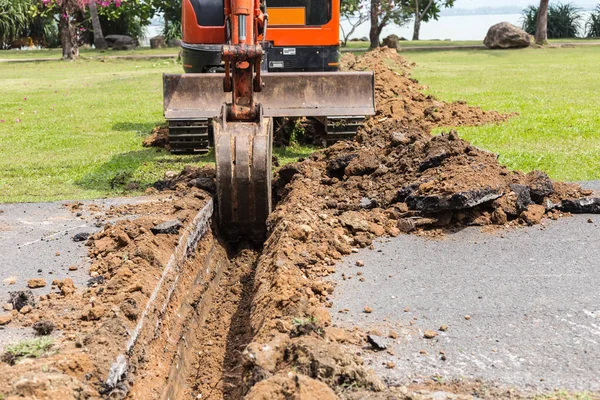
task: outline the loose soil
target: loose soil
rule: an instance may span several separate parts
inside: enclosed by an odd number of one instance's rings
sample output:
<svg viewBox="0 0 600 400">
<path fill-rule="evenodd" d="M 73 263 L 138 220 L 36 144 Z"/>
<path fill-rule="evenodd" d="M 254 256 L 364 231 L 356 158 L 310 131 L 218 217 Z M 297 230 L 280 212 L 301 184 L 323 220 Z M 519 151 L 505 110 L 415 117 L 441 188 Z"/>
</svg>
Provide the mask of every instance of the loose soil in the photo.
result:
<svg viewBox="0 0 600 400">
<path fill-rule="evenodd" d="M 27 327 L 40 320 L 52 322 L 63 335 L 56 341 L 56 354 L 1 367 L 0 392 L 9 396 L 36 396 L 40 398 L 152 398 L 271 399 L 402 398 L 442 387 L 433 382 L 425 388 L 389 388 L 364 366 L 359 356 L 348 351 L 347 343 L 367 345 L 365 334 L 332 328 L 328 299 L 335 288 L 323 278 L 334 271 L 336 262 L 357 247 L 369 247 L 375 237 L 411 232 L 433 235 L 471 225 L 505 227 L 536 224 L 546 217 L 559 218 L 561 201 L 591 195 L 577 185 L 553 182 L 543 172 L 520 173 L 499 165 L 496 155 L 471 146 L 454 131 L 431 137 L 431 128 L 498 123 L 512 117 L 467 106 L 464 102 L 446 104 L 422 93 L 423 87 L 409 77 L 410 65 L 393 50 L 381 49 L 362 56 L 344 55 L 342 63 L 347 70 L 375 70 L 377 114 L 367 120 L 355 141 L 340 142 L 302 161 L 282 167 L 276 174 L 274 185 L 275 210 L 268 219 L 269 236 L 261 251 L 227 249 L 207 234 L 183 269 L 174 292 L 159 294 L 169 300 L 165 309 L 151 310 L 152 328 L 139 333 L 138 345 L 124 355 L 130 331 L 134 330 L 161 274 L 179 240 L 178 234 L 157 235 L 150 231 L 156 224 L 177 218 L 185 226 L 214 192 L 214 168 L 186 168 L 178 175 L 157 183 L 154 190 L 172 194 L 171 200 L 146 210 L 149 216 L 108 226 L 89 240 L 92 262 L 90 288 L 75 288 L 68 280 L 53 283 L 56 293 L 41 297 L 29 315 L 15 314 L 11 325 Z M 444 385 L 443 390 L 472 395 L 473 385 Z M 114 369 L 117 357 L 129 360 L 124 370 Z"/>
</svg>

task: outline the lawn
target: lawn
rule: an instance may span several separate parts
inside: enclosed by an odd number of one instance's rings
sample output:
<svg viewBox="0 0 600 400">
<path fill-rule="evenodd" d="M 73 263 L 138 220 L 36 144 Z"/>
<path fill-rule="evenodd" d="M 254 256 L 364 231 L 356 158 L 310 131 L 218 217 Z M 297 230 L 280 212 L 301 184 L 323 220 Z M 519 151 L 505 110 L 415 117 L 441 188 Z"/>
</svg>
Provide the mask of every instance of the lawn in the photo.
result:
<svg viewBox="0 0 600 400">
<path fill-rule="evenodd" d="M 144 137 L 150 133 L 153 127 L 164 122 L 162 114 L 162 73 L 179 73 L 183 68 L 172 60 L 82 60 L 75 62 L 60 62 L 0 64 L 0 182 L 0 202 L 42 201 L 76 199 L 89 199 L 110 196 L 138 194 L 170 170 L 178 171 L 186 164 L 202 165 L 213 161 L 211 156 L 174 156 L 162 150 L 143 148 L 141 144 Z M 285 162 L 309 154 L 314 150 L 304 147 L 276 150 L 279 160 Z M 125 190 L 128 183 L 139 184 L 139 190 Z"/>
<path fill-rule="evenodd" d="M 600 179 L 600 70 L 597 63 L 600 58 L 600 47 L 582 47 L 573 48 L 547 49 L 532 49 L 509 51 L 434 51 L 414 52 L 403 54 L 406 58 L 418 64 L 412 75 L 429 87 L 428 92 L 446 101 L 465 100 L 471 105 L 502 112 L 519 112 L 518 116 L 503 124 L 459 129 L 460 135 L 477 146 L 498 153 L 501 162 L 512 168 L 527 171 L 534 169 L 545 170 L 552 178 L 572 181 Z"/>
<path fill-rule="evenodd" d="M 176 57 L 180 50 L 180 47 L 175 48 L 153 49 L 146 47 L 141 47 L 134 50 L 112 50 L 80 49 L 80 56 L 84 59 L 98 57 L 123 56 L 137 55 L 144 56 L 162 55 L 169 54 Z M 44 58 L 53 58 L 60 59 L 62 56 L 62 49 L 58 48 L 53 49 L 25 50 L 0 50 L 0 59 L 21 59 Z"/>
<path fill-rule="evenodd" d="M 429 47 L 441 47 L 464 46 L 483 46 L 483 39 L 481 40 L 451 41 L 449 40 L 424 40 L 414 41 L 408 40 L 399 42 L 400 48 Z M 600 45 L 600 39 L 596 38 L 571 38 L 567 39 L 550 39 L 549 44 L 574 43 L 580 43 L 584 45 Z M 349 49 L 359 49 L 364 50 L 368 49 L 370 43 L 365 41 L 349 41 L 346 48 Z"/>
</svg>

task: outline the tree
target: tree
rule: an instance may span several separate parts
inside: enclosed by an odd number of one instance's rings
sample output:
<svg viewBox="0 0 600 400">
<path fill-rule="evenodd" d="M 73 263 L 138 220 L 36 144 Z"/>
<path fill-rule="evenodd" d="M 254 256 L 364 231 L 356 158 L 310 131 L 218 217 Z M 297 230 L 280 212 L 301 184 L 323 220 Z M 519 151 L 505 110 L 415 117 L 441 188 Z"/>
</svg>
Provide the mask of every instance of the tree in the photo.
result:
<svg viewBox="0 0 600 400">
<path fill-rule="evenodd" d="M 545 35 L 539 43 L 545 44 L 544 39 L 567 38 L 573 38 L 578 36 L 580 32 L 582 19 L 581 9 L 570 3 L 563 4 L 561 3 L 555 3 L 548 6 L 545 20 Z M 523 30 L 532 35 L 538 34 L 538 27 L 543 30 L 544 27 L 539 24 L 544 22 L 539 20 L 541 19 L 540 7 L 534 6 L 528 6 L 523 12 L 522 24 Z"/>
<path fill-rule="evenodd" d="M 42 5 L 42 9 L 38 11 L 41 15 L 57 15 L 62 52 L 62 58 L 65 60 L 73 60 L 77 59 L 79 55 L 78 38 L 78 13 L 81 13 L 87 6 L 92 17 L 92 21 L 96 46 L 100 48 L 105 44 L 104 38 L 102 34 L 102 28 L 100 24 L 97 6 L 104 8 L 114 7 L 119 8 L 123 2 L 126 2 L 130 0 L 41 0 Z"/>
<path fill-rule="evenodd" d="M 432 19 L 438 20 L 441 11 L 441 7 L 450 8 L 454 6 L 454 0 L 411 0 L 408 5 L 413 10 L 414 16 L 414 21 L 413 40 L 419 40 L 420 32 L 421 22 L 427 22 Z"/>
<path fill-rule="evenodd" d="M 347 21 L 350 26 L 347 32 L 346 32 L 341 24 L 340 27 L 342 31 L 343 41 L 343 46 L 347 46 L 347 43 L 350 37 L 360 25 L 366 22 L 369 18 L 368 8 L 365 0 L 342 0 L 341 5 L 341 16 Z"/>
<path fill-rule="evenodd" d="M 400 26 L 406 24 L 410 19 L 411 13 L 409 8 L 406 7 L 406 1 L 382 0 L 371 0 L 369 15 L 370 15 L 370 23 L 371 23 L 369 35 L 370 43 L 370 48 L 375 48 L 379 47 L 379 38 L 383 29 L 390 24 L 393 23 Z"/>
<path fill-rule="evenodd" d="M 600 37 L 600 4 L 598 4 L 595 10 L 591 13 L 589 18 L 586 24 L 586 32 L 588 38 L 595 38 Z"/>
<path fill-rule="evenodd" d="M 547 44 L 548 35 L 547 34 L 548 16 L 548 12 L 549 0 L 540 0 L 540 5 L 538 11 L 536 32 L 535 35 L 535 40 L 536 44 L 541 45 Z"/>
<path fill-rule="evenodd" d="M 108 46 L 103 34 L 97 8 L 97 5 L 95 1 L 90 1 L 88 5 L 89 12 L 91 17 L 94 37 L 94 46 L 98 49 L 107 49 Z"/>
</svg>

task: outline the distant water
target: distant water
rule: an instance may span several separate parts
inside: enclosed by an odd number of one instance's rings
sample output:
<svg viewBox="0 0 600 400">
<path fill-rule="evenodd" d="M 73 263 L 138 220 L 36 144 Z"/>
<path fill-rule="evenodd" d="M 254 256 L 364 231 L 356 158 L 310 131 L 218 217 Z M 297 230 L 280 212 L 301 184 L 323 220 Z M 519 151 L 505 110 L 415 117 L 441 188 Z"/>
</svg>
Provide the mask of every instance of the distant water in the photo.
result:
<svg viewBox="0 0 600 400">
<path fill-rule="evenodd" d="M 443 16 L 437 21 L 432 21 L 421 24 L 420 40 L 431 40 L 438 39 L 442 40 L 449 39 L 454 41 L 463 40 L 483 40 L 485 37 L 489 28 L 493 25 L 505 21 L 513 24 L 517 26 L 521 26 L 522 14 L 499 14 L 497 15 L 476 15 L 454 16 Z M 394 25 L 384 28 L 381 37 L 382 39 L 392 33 L 410 40 L 413 34 L 413 24 L 411 21 L 408 25 L 400 27 Z M 368 37 L 369 33 L 369 23 L 367 22 L 359 27 L 352 36 L 357 38 Z M 589 13 L 582 13 L 584 16 L 583 25 L 589 16 Z M 348 22 L 342 21 L 342 26 L 345 28 L 349 27 Z"/>
<path fill-rule="evenodd" d="M 449 39 L 453 41 L 466 40 L 479 40 L 483 41 L 489 28 L 493 25 L 505 21 L 513 24 L 517 26 L 521 26 L 522 18 L 522 14 L 499 14 L 497 15 L 475 15 L 453 16 L 443 16 L 437 21 L 432 21 L 422 24 L 420 36 L 422 40 L 432 40 L 437 39 L 442 40 Z M 392 33 L 410 40 L 413 34 L 413 25 L 411 21 L 409 24 L 401 27 L 394 25 L 386 27 L 383 31 L 381 38 L 385 37 Z M 149 46 L 149 39 L 161 33 L 162 29 L 161 21 L 153 21 L 152 25 L 146 27 L 146 37 L 139 42 L 143 46 Z M 369 23 L 367 22 L 360 26 L 351 37 L 360 38 L 369 36 Z M 589 13 L 583 12 L 582 25 L 589 17 Z M 344 28 L 348 29 L 348 22 L 343 20 L 341 23 Z"/>
</svg>

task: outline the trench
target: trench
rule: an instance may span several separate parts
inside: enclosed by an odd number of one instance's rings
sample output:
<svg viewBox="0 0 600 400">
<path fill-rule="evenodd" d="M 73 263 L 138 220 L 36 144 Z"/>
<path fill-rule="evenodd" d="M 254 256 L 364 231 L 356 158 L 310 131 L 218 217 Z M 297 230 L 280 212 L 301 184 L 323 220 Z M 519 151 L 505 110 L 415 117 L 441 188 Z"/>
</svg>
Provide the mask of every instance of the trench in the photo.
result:
<svg viewBox="0 0 600 400">
<path fill-rule="evenodd" d="M 250 313 L 253 297 L 255 268 L 260 251 L 250 245 L 235 245 L 224 242 L 209 229 L 184 263 L 167 309 L 160 323 L 160 332 L 150 339 L 139 343 L 130 359 L 139 360 L 134 369 L 127 398 L 134 399 L 241 399 L 245 393 L 244 378 L 243 351 L 253 338 L 250 322 Z"/>
</svg>

